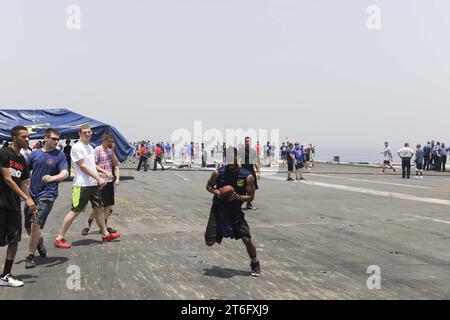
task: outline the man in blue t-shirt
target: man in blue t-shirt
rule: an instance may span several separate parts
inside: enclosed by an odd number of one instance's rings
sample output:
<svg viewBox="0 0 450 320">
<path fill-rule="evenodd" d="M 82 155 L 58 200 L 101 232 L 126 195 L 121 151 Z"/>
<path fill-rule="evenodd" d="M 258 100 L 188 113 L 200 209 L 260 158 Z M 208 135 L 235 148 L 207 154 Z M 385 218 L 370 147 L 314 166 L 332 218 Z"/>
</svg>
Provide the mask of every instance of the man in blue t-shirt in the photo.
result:
<svg viewBox="0 0 450 320">
<path fill-rule="evenodd" d="M 294 167 L 295 157 L 293 149 L 294 145 L 292 143 L 288 143 L 287 149 L 286 152 L 286 159 L 288 167 L 288 176 L 287 181 L 294 181 L 291 176 L 293 171 L 294 171 Z"/>
<path fill-rule="evenodd" d="M 31 178 L 31 185 L 29 191 L 30 195 L 37 206 L 37 214 L 36 219 L 33 219 L 28 207 L 25 207 L 25 227 L 29 236 L 29 254 L 25 262 L 25 268 L 34 268 L 36 265 L 34 259 L 35 250 L 37 249 L 41 257 L 46 257 L 47 253 L 43 243 L 43 239 L 41 236 L 41 231 L 44 226 L 48 216 L 58 195 L 58 186 L 59 182 L 64 181 L 68 176 L 68 164 L 64 153 L 56 148 L 60 139 L 60 135 L 57 129 L 49 128 L 45 132 L 45 143 L 43 148 L 33 151 L 27 160 L 27 168 L 32 171 Z"/>
<path fill-rule="evenodd" d="M 303 150 L 302 149 L 299 142 L 296 142 L 293 151 L 294 156 L 295 160 L 296 178 L 296 180 L 305 180 L 302 175 L 301 170 L 304 166 Z"/>
</svg>

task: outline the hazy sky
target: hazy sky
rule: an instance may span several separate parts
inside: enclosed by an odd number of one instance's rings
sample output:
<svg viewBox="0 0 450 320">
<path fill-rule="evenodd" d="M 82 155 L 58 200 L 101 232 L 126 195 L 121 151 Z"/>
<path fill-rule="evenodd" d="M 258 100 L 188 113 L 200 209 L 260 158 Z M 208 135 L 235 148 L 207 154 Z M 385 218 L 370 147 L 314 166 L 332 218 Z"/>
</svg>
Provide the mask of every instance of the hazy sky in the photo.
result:
<svg viewBox="0 0 450 320">
<path fill-rule="evenodd" d="M 130 140 L 147 137 L 167 140 L 174 128 L 192 129 L 194 120 L 202 120 L 205 128 L 279 128 L 282 135 L 325 146 L 380 145 L 386 139 L 398 144 L 406 140 L 415 143 L 431 137 L 450 141 L 448 122 L 450 118 L 450 1 L 396 0 L 383 1 L 339 0 L 207 0 L 113 1 L 57 0 L 21 1 L 0 0 L 0 108 L 63 107 L 114 125 Z M 381 9 L 381 30 L 369 30 L 366 25 L 368 5 L 378 5 Z M 78 5 L 81 10 L 81 30 L 69 30 L 66 25 L 69 16 L 66 12 L 68 5 Z"/>
</svg>

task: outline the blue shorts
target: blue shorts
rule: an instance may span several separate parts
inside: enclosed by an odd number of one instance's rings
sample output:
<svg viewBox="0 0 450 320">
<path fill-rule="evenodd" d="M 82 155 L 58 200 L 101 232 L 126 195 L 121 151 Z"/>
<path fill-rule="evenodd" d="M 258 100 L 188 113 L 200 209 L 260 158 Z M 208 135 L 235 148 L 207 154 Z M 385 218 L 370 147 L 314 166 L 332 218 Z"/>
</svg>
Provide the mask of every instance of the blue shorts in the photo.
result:
<svg viewBox="0 0 450 320">
<path fill-rule="evenodd" d="M 49 214 L 53 207 L 55 200 L 56 199 L 39 199 L 35 201 L 35 203 L 37 207 L 37 212 L 36 223 L 41 227 L 39 228 L 43 229 Z M 25 217 L 25 219 L 24 224 L 25 228 L 31 228 L 32 220 L 32 216 L 28 207 L 25 207 L 24 213 Z"/>
</svg>

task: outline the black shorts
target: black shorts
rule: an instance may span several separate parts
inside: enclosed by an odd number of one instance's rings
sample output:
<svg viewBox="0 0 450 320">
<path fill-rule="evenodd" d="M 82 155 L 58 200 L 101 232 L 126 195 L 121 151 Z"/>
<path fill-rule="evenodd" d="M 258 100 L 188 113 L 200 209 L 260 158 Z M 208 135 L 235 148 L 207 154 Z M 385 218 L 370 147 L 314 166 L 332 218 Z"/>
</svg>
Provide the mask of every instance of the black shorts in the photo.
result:
<svg viewBox="0 0 450 320">
<path fill-rule="evenodd" d="M 22 222 L 21 213 L 20 211 L 13 211 L 6 209 L 0 208 L 0 246 L 13 245 L 18 243 L 21 239 L 22 228 L 21 226 Z"/>
<path fill-rule="evenodd" d="M 423 170 L 423 162 L 416 162 L 415 167 L 416 170 L 418 171 Z"/>
<path fill-rule="evenodd" d="M 390 165 L 390 161 L 386 160 L 384 160 L 384 164 L 389 165 Z"/>
<path fill-rule="evenodd" d="M 283 152 L 281 154 L 281 159 L 283 160 L 287 160 L 287 153 Z"/>
<path fill-rule="evenodd" d="M 302 162 L 297 162 L 295 166 L 296 170 L 301 169 L 304 167 L 304 163 Z"/>
<path fill-rule="evenodd" d="M 102 208 L 103 206 L 98 186 L 90 186 L 86 187 L 74 186 L 72 188 L 72 211 L 76 213 L 84 212 L 89 202 L 91 202 L 92 208 L 96 208 L 97 207 Z"/>
<path fill-rule="evenodd" d="M 112 206 L 115 204 L 114 189 L 114 182 L 112 181 L 113 182 L 108 182 L 104 188 L 100 190 L 101 200 L 104 208 L 105 207 Z"/>
<path fill-rule="evenodd" d="M 213 206 L 210 212 L 210 216 L 207 225 L 204 237 L 206 242 L 213 241 L 220 244 L 224 236 L 218 225 L 216 216 L 215 207 Z M 241 239 L 242 237 L 246 237 L 251 238 L 250 229 L 245 219 L 243 211 L 241 216 L 240 215 L 232 225 L 235 240 Z"/>
<path fill-rule="evenodd" d="M 293 172 L 294 170 L 294 166 L 293 162 L 288 162 L 288 172 Z"/>
<path fill-rule="evenodd" d="M 310 161 L 310 156 L 309 155 L 305 155 L 305 161 L 308 162 Z"/>
</svg>

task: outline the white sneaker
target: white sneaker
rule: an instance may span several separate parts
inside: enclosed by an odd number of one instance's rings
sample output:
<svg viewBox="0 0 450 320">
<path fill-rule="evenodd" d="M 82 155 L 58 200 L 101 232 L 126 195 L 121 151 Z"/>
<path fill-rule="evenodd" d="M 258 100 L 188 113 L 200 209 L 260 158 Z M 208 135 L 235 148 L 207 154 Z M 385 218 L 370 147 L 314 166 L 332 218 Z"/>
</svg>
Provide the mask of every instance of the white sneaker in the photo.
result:
<svg viewBox="0 0 450 320">
<path fill-rule="evenodd" d="M 416 176 L 416 179 L 419 179 L 419 176 Z"/>
<path fill-rule="evenodd" d="M 423 179 L 423 176 L 420 176 L 420 179 Z"/>
<path fill-rule="evenodd" d="M 0 286 L 19 287 L 21 287 L 25 284 L 21 281 L 16 279 L 11 275 L 9 274 L 4 277 L 0 277 Z"/>
</svg>

